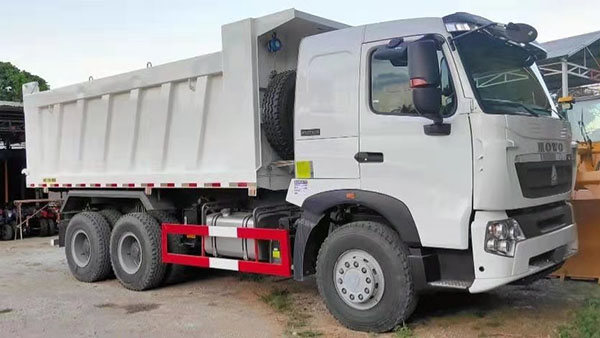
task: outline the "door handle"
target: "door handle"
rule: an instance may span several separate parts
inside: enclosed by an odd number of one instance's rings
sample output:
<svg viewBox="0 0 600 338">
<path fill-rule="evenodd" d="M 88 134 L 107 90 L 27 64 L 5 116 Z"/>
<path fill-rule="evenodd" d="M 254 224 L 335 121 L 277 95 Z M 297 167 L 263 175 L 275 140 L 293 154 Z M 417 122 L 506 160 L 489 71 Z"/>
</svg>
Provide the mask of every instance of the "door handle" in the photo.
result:
<svg viewBox="0 0 600 338">
<path fill-rule="evenodd" d="M 362 163 L 381 163 L 384 161 L 384 157 L 383 153 L 379 152 L 357 152 L 354 157 L 357 162 Z"/>
</svg>

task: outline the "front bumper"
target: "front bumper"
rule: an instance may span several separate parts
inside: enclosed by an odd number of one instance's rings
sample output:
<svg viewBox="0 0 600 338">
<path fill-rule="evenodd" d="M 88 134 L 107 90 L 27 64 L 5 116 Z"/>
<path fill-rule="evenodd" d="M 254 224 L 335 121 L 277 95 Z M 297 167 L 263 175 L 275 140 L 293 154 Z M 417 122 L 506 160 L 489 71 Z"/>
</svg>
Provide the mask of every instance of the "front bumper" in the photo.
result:
<svg viewBox="0 0 600 338">
<path fill-rule="evenodd" d="M 475 272 L 475 280 L 469 288 L 470 293 L 484 292 L 540 272 L 562 262 L 576 253 L 578 249 L 577 228 L 574 223 L 543 234 L 517 243 L 514 257 L 505 257 L 485 252 L 484 247 L 485 230 L 488 222 L 494 220 L 507 218 L 506 212 L 481 211 L 476 213 L 475 219 L 471 227 L 473 248 L 473 256 Z"/>
</svg>

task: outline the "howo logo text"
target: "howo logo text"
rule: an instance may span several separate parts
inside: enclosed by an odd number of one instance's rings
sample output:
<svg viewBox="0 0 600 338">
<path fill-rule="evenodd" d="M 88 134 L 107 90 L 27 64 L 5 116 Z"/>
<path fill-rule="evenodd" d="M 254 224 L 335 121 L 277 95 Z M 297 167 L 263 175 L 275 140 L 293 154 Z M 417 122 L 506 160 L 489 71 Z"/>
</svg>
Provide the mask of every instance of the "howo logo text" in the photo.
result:
<svg viewBox="0 0 600 338">
<path fill-rule="evenodd" d="M 549 152 L 563 152 L 564 148 L 564 144 L 560 142 L 538 142 L 538 150 L 540 153 Z"/>
</svg>

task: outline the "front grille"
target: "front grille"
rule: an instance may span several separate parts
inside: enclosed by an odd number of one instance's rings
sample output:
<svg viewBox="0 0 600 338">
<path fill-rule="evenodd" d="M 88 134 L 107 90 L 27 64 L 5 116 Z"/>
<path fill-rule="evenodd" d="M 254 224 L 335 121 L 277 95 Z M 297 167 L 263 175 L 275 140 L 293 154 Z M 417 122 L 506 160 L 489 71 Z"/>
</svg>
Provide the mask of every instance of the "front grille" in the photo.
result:
<svg viewBox="0 0 600 338">
<path fill-rule="evenodd" d="M 570 190 L 572 182 L 572 161 L 568 160 L 561 160 L 557 161 L 547 161 L 525 162 L 516 163 L 516 169 L 523 196 L 527 198 L 536 198 L 549 196 L 564 193 Z"/>
<path fill-rule="evenodd" d="M 526 238 L 530 238 L 538 236 L 558 229 L 573 223 L 571 207 L 564 202 L 559 202 L 533 207 L 506 211 L 508 216 L 518 221 Z"/>
</svg>

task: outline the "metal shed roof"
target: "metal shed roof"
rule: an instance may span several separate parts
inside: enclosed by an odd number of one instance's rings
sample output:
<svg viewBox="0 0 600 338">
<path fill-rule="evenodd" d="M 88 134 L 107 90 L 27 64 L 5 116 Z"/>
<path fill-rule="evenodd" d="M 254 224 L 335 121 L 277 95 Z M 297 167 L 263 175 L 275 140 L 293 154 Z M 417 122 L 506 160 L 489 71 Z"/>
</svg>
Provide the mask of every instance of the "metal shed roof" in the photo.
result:
<svg viewBox="0 0 600 338">
<path fill-rule="evenodd" d="M 546 49 L 548 53 L 547 60 L 564 57 L 570 57 L 579 52 L 586 47 L 600 40 L 600 31 L 597 31 L 588 33 L 570 37 L 546 42 L 542 43 L 542 47 Z"/>
<path fill-rule="evenodd" d="M 563 71 L 563 66 L 566 66 L 568 77 L 568 85 L 570 88 L 593 84 L 600 83 L 600 31 L 597 31 L 588 33 L 561 39 L 546 42 L 541 44 L 544 49 L 548 52 L 547 58 L 538 62 L 539 67 L 543 74 L 547 85 L 551 91 L 556 90 L 562 87 L 561 75 Z M 562 65 L 564 61 L 567 65 Z"/>
</svg>

